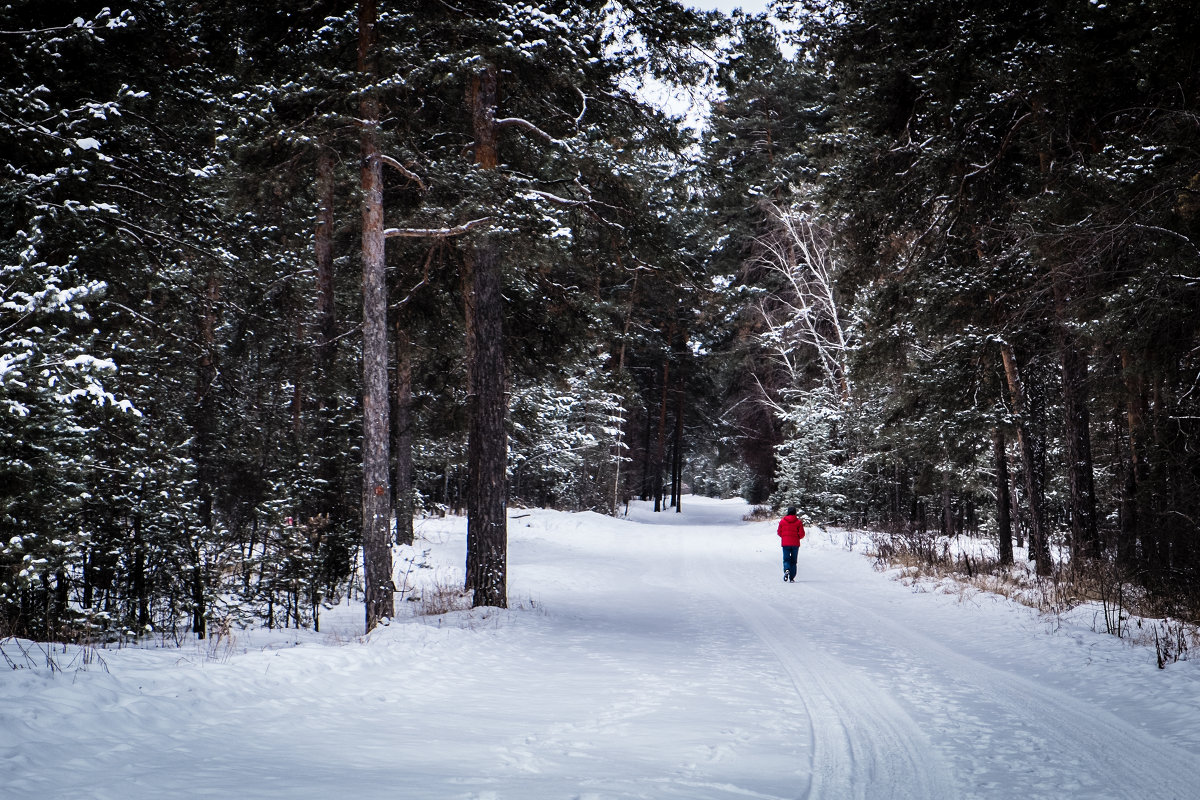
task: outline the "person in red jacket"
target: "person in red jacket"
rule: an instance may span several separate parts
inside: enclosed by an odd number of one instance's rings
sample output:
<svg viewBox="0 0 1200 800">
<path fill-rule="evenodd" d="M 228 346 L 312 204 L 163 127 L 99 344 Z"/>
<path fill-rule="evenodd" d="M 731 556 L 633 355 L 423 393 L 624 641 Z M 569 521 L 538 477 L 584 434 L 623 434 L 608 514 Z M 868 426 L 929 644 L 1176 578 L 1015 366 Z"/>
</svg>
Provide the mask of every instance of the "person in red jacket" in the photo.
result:
<svg viewBox="0 0 1200 800">
<path fill-rule="evenodd" d="M 797 559 L 800 542 L 805 536 L 804 526 L 795 507 L 789 507 L 785 515 L 779 522 L 777 532 L 781 540 L 784 574 L 783 581 L 788 582 L 794 582 L 797 568 Z"/>
</svg>

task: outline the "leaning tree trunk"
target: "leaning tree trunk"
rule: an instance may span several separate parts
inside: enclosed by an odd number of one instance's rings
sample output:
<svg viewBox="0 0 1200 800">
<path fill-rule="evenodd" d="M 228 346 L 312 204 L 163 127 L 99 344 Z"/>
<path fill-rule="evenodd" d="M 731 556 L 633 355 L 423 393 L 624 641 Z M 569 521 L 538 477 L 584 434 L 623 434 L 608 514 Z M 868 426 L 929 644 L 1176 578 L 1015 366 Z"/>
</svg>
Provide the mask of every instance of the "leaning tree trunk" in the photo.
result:
<svg viewBox="0 0 1200 800">
<path fill-rule="evenodd" d="M 506 607 L 507 537 L 507 443 L 503 317 L 499 250 L 494 237 L 484 234 L 467 256 L 470 262 L 473 351 L 473 362 L 469 368 L 473 389 L 469 397 L 469 461 L 473 469 L 468 496 L 468 583 L 473 589 L 473 606 Z M 496 118 L 497 70 L 489 64 L 474 75 L 470 96 L 476 163 L 481 170 L 493 170 L 498 166 Z"/>
<path fill-rule="evenodd" d="M 363 315 L 362 365 L 363 369 L 363 472 L 362 527 L 366 631 L 371 631 L 381 620 L 394 615 L 390 529 L 391 507 L 389 468 L 389 402 L 387 360 L 387 307 L 382 162 L 378 145 L 379 105 L 373 91 L 366 91 L 361 102 L 362 209 Z M 375 40 L 376 0 L 362 0 L 360 12 L 359 69 L 370 81 L 375 73 L 372 56 Z"/>
</svg>

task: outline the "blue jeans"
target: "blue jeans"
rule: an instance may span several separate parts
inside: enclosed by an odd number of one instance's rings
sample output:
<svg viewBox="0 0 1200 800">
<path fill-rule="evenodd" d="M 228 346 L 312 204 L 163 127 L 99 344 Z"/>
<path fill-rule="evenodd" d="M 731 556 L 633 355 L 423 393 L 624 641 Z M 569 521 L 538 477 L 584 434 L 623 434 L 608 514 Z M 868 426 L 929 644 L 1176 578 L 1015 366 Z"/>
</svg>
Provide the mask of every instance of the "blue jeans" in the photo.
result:
<svg viewBox="0 0 1200 800">
<path fill-rule="evenodd" d="M 782 546 L 783 566 L 785 576 L 795 579 L 797 566 L 798 546 Z"/>
</svg>

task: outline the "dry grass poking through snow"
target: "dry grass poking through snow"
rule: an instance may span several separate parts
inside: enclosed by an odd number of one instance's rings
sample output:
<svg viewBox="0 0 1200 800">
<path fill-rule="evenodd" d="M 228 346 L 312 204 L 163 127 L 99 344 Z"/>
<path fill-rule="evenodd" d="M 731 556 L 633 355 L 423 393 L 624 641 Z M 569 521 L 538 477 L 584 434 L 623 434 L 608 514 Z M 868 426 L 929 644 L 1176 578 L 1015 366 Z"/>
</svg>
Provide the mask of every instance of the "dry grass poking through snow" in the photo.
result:
<svg viewBox="0 0 1200 800">
<path fill-rule="evenodd" d="M 533 599 L 524 597 L 516 598 L 510 597 L 507 609 L 487 608 L 472 608 L 472 593 L 464 589 L 461 583 L 439 579 L 426 584 L 418 591 L 408 598 L 413 604 L 412 614 L 416 617 L 440 617 L 459 612 L 458 623 L 465 627 L 474 627 L 482 623 L 499 623 L 506 613 L 515 611 L 543 613 L 544 609 Z"/>
<path fill-rule="evenodd" d="M 770 519 L 776 519 L 779 515 L 769 507 L 760 505 L 753 507 L 751 511 L 743 516 L 743 521 L 750 522 L 761 522 Z"/>
<path fill-rule="evenodd" d="M 928 534 L 893 534 L 878 532 L 867 535 L 866 553 L 874 558 L 877 570 L 897 570 L 897 580 L 917 591 L 940 591 L 964 602 L 981 593 L 1001 596 L 1036 610 L 1060 624 L 1069 614 L 1078 620 L 1092 614 L 1092 627 L 1136 644 L 1154 648 L 1158 666 L 1191 658 L 1193 652 L 1200 653 L 1200 610 L 1167 609 L 1155 604 L 1149 594 L 1108 562 L 1073 567 L 1061 561 L 1050 576 L 1038 577 L 1026 562 L 1004 565 L 980 547 L 972 554 L 945 537 Z"/>
<path fill-rule="evenodd" d="M 423 587 L 419 593 L 412 598 L 416 605 L 414 613 L 418 616 L 434 616 L 441 615 L 455 611 L 465 611 L 471 609 L 472 599 L 471 593 L 465 590 L 461 584 L 438 580 L 430 583 Z"/>
</svg>

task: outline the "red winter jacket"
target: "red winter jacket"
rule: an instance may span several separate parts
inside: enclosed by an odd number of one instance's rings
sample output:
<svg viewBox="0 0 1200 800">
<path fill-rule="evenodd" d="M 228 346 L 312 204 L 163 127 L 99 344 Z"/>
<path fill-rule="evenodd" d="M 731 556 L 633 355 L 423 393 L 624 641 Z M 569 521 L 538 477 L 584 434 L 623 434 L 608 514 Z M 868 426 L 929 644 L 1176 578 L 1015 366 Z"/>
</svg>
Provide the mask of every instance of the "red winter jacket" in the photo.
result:
<svg viewBox="0 0 1200 800">
<path fill-rule="evenodd" d="M 800 540 L 805 537 L 805 533 L 802 521 L 798 516 L 788 514 L 781 519 L 779 523 L 777 532 L 781 540 L 781 546 L 800 546 Z"/>
<path fill-rule="evenodd" d="M 779 533 L 780 547 L 800 547 L 800 540 L 804 539 L 804 523 L 800 522 L 800 518 L 792 513 L 779 520 L 779 530 L 775 533 Z"/>
</svg>

